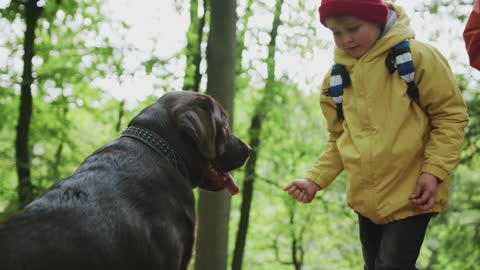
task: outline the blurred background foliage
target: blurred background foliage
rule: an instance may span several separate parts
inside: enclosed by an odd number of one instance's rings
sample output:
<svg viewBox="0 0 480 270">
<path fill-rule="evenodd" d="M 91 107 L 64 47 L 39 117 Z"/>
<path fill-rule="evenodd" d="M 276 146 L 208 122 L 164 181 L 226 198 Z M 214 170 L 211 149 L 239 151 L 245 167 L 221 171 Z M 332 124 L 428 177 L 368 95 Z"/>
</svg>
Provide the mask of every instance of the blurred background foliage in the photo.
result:
<svg viewBox="0 0 480 270">
<path fill-rule="evenodd" d="M 116 138 L 136 113 L 168 91 L 187 90 L 206 92 L 206 44 L 209 31 L 209 8 L 207 2 L 195 0 L 164 1 L 161 6 L 170 8 L 186 23 L 176 27 L 172 25 L 155 25 L 155 20 L 136 36 L 132 34 L 131 17 L 112 16 L 112 11 L 122 6 L 135 12 L 127 1 L 75 0 L 44 0 L 40 1 L 3 1 L 0 11 L 0 113 L 3 117 L 0 123 L 0 220 L 5 218 L 20 208 L 16 145 L 24 86 L 29 86 L 32 99 L 27 146 L 32 197 L 37 196 L 58 180 L 72 174 L 85 157 L 105 143 Z M 229 269 L 362 269 L 361 249 L 357 234 L 356 215 L 345 205 L 345 180 L 343 174 L 310 204 L 296 203 L 280 189 L 294 178 L 302 177 L 321 152 L 327 137 L 325 124 L 318 105 L 321 79 L 332 63 L 333 44 L 329 33 L 318 23 L 317 0 L 271 0 L 265 1 L 237 0 L 237 58 L 233 120 L 235 134 L 251 143 L 255 138 L 256 163 L 233 174 L 242 192 L 251 191 L 250 198 L 241 194 L 232 198 L 229 232 Z M 473 1 L 449 0 L 406 1 L 394 1 L 406 5 L 418 38 L 439 48 L 449 60 L 469 106 L 470 122 L 466 130 L 466 141 L 460 162 L 454 173 L 448 209 L 432 221 L 418 262 L 422 269 L 480 269 L 480 196 L 477 189 L 480 176 L 478 155 L 480 127 L 478 72 L 469 68 L 461 35 Z M 147 35 L 149 29 L 167 28 L 185 38 L 173 44 L 164 36 Z M 35 15 L 33 53 L 29 62 L 24 62 L 28 38 L 27 24 Z M 154 1 L 140 1 L 136 4 L 148 10 Z M 25 68 L 30 65 L 32 78 L 25 77 Z M 244 244 L 237 242 L 243 225 Z M 136 41 L 144 39 L 147 45 L 140 47 Z M 251 205 L 247 210 L 243 205 L 248 199 Z M 162 17 L 157 5 L 154 13 Z"/>
</svg>

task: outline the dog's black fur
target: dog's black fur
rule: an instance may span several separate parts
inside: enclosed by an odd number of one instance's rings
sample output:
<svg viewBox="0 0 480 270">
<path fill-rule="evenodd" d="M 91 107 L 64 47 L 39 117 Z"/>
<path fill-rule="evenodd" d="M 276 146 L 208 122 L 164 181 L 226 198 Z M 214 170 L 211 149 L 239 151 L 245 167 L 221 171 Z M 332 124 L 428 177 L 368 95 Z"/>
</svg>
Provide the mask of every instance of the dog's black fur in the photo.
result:
<svg viewBox="0 0 480 270">
<path fill-rule="evenodd" d="M 60 181 L 21 211 L 0 225 L 0 270 L 15 270 L 100 269 L 104 270 L 131 269 L 146 269 L 169 270 L 186 269 L 192 253 L 195 225 L 193 188 L 198 187 L 212 191 L 223 190 L 226 186 L 232 194 L 239 192 L 227 172 L 239 167 L 248 159 L 250 148 L 229 131 L 227 117 L 220 105 L 210 96 L 184 91 L 165 94 L 155 103 L 146 108 L 133 119 L 129 125 L 146 128 L 157 134 L 167 142 L 183 160 L 189 176 L 185 177 L 158 153 L 141 141 L 128 137 L 122 137 L 102 147 L 87 158 L 73 175 Z"/>
</svg>

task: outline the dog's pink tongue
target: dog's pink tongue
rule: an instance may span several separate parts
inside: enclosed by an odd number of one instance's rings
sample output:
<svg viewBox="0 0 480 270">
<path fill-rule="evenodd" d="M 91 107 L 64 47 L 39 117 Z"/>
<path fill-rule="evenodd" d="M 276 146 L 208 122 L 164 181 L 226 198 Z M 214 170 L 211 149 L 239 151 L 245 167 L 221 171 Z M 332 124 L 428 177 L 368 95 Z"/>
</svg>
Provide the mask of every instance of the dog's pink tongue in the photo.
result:
<svg viewBox="0 0 480 270">
<path fill-rule="evenodd" d="M 228 190 L 232 195 L 236 195 L 239 191 L 239 189 L 237 185 L 235 183 L 233 179 L 233 178 L 229 172 L 226 172 L 226 178 L 225 176 L 226 186 Z"/>
</svg>

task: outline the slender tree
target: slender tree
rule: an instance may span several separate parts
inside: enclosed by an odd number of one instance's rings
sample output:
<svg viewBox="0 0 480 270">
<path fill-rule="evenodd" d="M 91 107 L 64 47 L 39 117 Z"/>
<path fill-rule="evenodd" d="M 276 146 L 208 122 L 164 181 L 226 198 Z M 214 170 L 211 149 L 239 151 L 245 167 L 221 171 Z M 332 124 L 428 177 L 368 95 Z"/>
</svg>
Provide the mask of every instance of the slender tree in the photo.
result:
<svg viewBox="0 0 480 270">
<path fill-rule="evenodd" d="M 25 3 L 25 18 L 26 28 L 24 38 L 23 72 L 22 76 L 19 115 L 17 127 L 17 135 L 15 143 L 16 155 L 16 163 L 18 179 L 18 184 L 19 206 L 23 207 L 33 199 L 33 190 L 31 178 L 31 171 L 30 164 L 31 156 L 29 144 L 29 137 L 30 123 L 32 112 L 32 97 L 31 86 L 34 80 L 32 72 L 32 59 L 35 54 L 35 33 L 37 22 L 42 14 L 43 8 L 38 6 L 38 0 L 30 0 Z"/>
<path fill-rule="evenodd" d="M 203 41 L 204 34 L 203 30 L 206 22 L 206 16 L 208 9 L 207 0 L 203 0 L 203 15 L 199 17 L 199 0 L 190 0 L 190 25 L 187 34 L 187 44 L 185 50 L 186 60 L 185 75 L 184 79 L 183 90 L 190 90 L 195 92 L 199 92 L 200 84 L 202 77 L 200 70 L 200 64 L 202 59 L 201 54 L 201 45 Z"/>
<path fill-rule="evenodd" d="M 230 115 L 232 115 L 233 109 L 235 67 L 236 29 L 236 0 L 211 0 L 211 15 L 210 30 L 207 47 L 207 93 L 216 98 Z M 227 269 L 228 242 L 228 231 L 230 204 L 230 195 L 225 191 L 217 193 L 208 193 L 200 190 L 198 206 L 198 228 L 196 249 L 195 266 L 195 270 L 223 270 Z"/>
<path fill-rule="evenodd" d="M 117 122 L 115 126 L 115 130 L 118 134 L 119 133 L 122 127 L 122 122 L 125 112 L 125 103 L 126 103 L 125 99 L 124 99 L 120 101 L 118 105 L 118 113 Z"/>
<path fill-rule="evenodd" d="M 245 8 L 245 12 L 243 18 L 242 16 L 241 24 L 243 28 L 240 30 L 238 35 L 237 42 L 237 49 L 236 54 L 237 52 L 236 67 L 236 74 L 238 75 L 242 73 L 243 72 L 242 65 L 242 56 L 245 49 L 245 36 L 248 29 L 248 25 L 251 17 L 252 15 L 252 8 L 253 0 L 248 0 Z"/>
<path fill-rule="evenodd" d="M 50 175 L 52 176 L 52 179 L 60 179 L 61 177 L 60 169 L 63 161 L 62 157 L 62 153 L 67 139 L 67 131 L 70 125 L 68 119 L 69 108 L 69 104 L 67 98 L 63 89 L 62 88 L 61 94 L 58 98 L 56 102 L 55 101 L 53 106 L 57 108 L 56 112 L 56 116 L 60 123 L 62 124 L 63 128 L 58 131 L 58 135 L 59 139 L 58 145 L 56 148 L 54 157 L 52 163 L 48 166 L 51 171 Z"/>
<path fill-rule="evenodd" d="M 289 227 L 290 241 L 289 245 L 290 249 L 290 260 L 284 261 L 280 256 L 280 249 L 278 242 L 278 238 L 275 238 L 273 247 L 275 254 L 276 260 L 280 262 L 285 265 L 292 265 L 295 270 L 301 270 L 304 264 L 305 251 L 304 246 L 304 239 L 306 228 L 306 224 L 302 224 L 297 233 L 296 228 L 295 207 L 289 208 Z"/>
<path fill-rule="evenodd" d="M 267 65 L 268 75 L 263 98 L 257 105 L 253 116 L 251 120 L 251 125 L 249 130 L 250 140 L 249 144 L 254 150 L 246 165 L 246 174 L 242 194 L 241 214 L 236 238 L 233 261 L 232 262 L 232 270 L 240 270 L 242 267 L 242 263 L 248 230 L 250 210 L 253 196 L 254 187 L 254 183 L 256 176 L 256 171 L 257 157 L 261 147 L 260 135 L 262 128 L 262 124 L 267 114 L 269 105 L 271 105 L 273 98 L 276 93 L 275 76 L 275 64 L 276 42 L 278 30 L 281 23 L 280 16 L 284 0 L 277 0 L 274 14 L 274 18 L 270 35 L 270 41 L 268 45 L 268 52 Z"/>
<path fill-rule="evenodd" d="M 38 182 L 32 181 L 32 173 L 31 162 L 32 158 L 31 147 L 41 138 L 43 133 L 50 133 L 52 125 L 43 126 L 38 133 L 38 123 L 31 123 L 32 114 L 34 105 L 38 108 L 35 112 L 41 112 L 42 104 L 46 104 L 42 96 L 47 96 L 50 89 L 55 88 L 53 92 L 59 89 L 64 89 L 67 85 L 74 89 L 78 85 L 85 86 L 86 78 L 94 74 L 98 74 L 97 63 L 110 59 L 111 48 L 98 44 L 93 47 L 86 46 L 85 39 L 78 37 L 72 44 L 72 37 L 80 33 L 93 32 L 97 26 L 97 22 L 101 19 L 99 9 L 99 3 L 94 0 L 84 5 L 81 1 L 61 1 L 18 0 L 10 2 L 8 8 L 0 10 L 2 16 L 13 22 L 18 18 L 22 18 L 25 22 L 25 31 L 23 41 L 23 67 L 19 99 L 19 109 L 15 141 L 16 168 L 18 179 L 17 191 L 18 195 L 18 206 L 21 208 L 28 204 L 42 188 Z M 49 153 L 55 153 L 55 159 L 60 160 L 62 155 L 63 141 L 67 137 L 64 128 L 55 130 L 55 135 L 47 138 L 60 138 L 58 149 Z M 69 22 L 83 20 L 89 20 L 90 24 L 84 24 L 81 29 L 76 31 L 66 30 L 66 25 L 57 21 Z M 69 99 L 65 97 L 62 90 L 61 102 L 54 101 L 51 105 L 68 106 Z M 34 72 L 32 60 L 36 56 L 42 63 Z M 83 54 L 95 59 L 85 66 L 82 58 Z M 58 173 L 58 167 L 48 169 L 54 178 Z M 51 122 L 61 122 L 66 119 L 66 115 L 58 114 L 59 118 Z M 32 87 L 34 83 L 38 90 L 36 96 L 32 97 Z M 82 93 L 85 93 L 87 87 L 82 87 Z M 42 178 L 42 176 L 36 176 L 37 181 Z M 55 167 L 61 163 L 52 163 Z"/>
</svg>

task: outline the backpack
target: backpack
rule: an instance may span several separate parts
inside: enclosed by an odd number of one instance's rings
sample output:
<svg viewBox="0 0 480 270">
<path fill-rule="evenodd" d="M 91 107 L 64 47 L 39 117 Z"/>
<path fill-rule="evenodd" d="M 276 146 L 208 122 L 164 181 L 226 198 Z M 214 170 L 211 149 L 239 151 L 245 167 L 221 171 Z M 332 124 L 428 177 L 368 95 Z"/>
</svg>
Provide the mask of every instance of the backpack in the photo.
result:
<svg viewBox="0 0 480 270">
<path fill-rule="evenodd" d="M 412 57 L 409 44 L 409 40 L 405 40 L 393 47 L 393 48 L 386 57 L 385 64 L 391 75 L 398 69 L 398 75 L 407 83 L 407 95 L 415 102 L 419 105 L 419 95 L 418 88 L 414 80 L 415 74 L 415 68 L 413 64 Z M 338 64 L 334 64 L 332 68 L 330 80 L 330 87 L 328 90 L 328 95 L 331 96 L 336 104 L 337 118 L 341 121 L 344 119 L 342 102 L 343 102 L 343 94 L 344 88 L 349 86 L 351 82 L 350 78 L 345 66 Z"/>
</svg>

